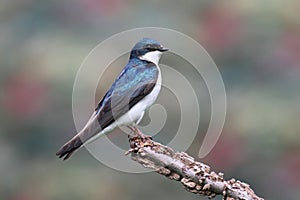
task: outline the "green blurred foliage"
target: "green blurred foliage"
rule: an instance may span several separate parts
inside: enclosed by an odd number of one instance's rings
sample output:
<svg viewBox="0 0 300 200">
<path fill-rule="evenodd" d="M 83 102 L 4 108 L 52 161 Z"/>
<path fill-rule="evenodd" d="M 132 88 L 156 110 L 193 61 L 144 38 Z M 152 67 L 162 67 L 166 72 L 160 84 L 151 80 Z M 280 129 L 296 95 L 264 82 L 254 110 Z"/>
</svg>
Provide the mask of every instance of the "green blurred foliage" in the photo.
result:
<svg viewBox="0 0 300 200">
<path fill-rule="evenodd" d="M 59 146 L 76 132 L 72 116 L 72 88 L 76 73 L 82 61 L 93 47 L 111 35 L 130 28 L 150 26 L 159 26 L 178 30 L 190 36 L 203 45 L 215 61 L 223 77 L 228 99 L 227 118 L 222 136 L 213 150 L 204 160 L 216 170 L 224 171 L 226 178 L 235 177 L 250 183 L 252 187 L 258 194 L 266 199 L 299 199 L 300 173 L 300 142 L 299 138 L 300 96 L 300 17 L 299 13 L 300 3 L 296 0 L 265 0 L 198 1 L 194 0 L 174 2 L 170 0 L 161 1 L 81 0 L 70 1 L 2 0 L 0 4 L 0 70 L 0 199 L 22 200 L 95 199 L 199 199 L 199 196 L 185 192 L 180 185 L 152 173 L 140 175 L 117 172 L 99 163 L 83 149 L 67 162 L 62 162 L 55 157 L 55 153 Z M 203 122 L 196 139 L 188 152 L 196 157 L 207 122 Z M 111 81 L 118 72 L 116 71 L 105 78 Z M 107 88 L 101 88 L 99 95 L 103 95 Z M 161 136 L 161 140 L 165 139 L 169 140 L 168 136 Z"/>
</svg>

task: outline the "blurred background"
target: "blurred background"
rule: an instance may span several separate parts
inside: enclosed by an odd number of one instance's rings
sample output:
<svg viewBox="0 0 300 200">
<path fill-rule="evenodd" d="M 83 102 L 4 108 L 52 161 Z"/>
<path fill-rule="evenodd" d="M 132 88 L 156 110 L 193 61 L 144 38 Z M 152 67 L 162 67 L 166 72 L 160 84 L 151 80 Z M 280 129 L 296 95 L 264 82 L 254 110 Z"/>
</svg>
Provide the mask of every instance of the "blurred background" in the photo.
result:
<svg viewBox="0 0 300 200">
<path fill-rule="evenodd" d="M 180 184 L 153 173 L 141 174 L 126 174 L 111 169 L 98 162 L 84 148 L 67 162 L 63 162 L 55 157 L 56 150 L 76 132 L 72 115 L 72 89 L 77 71 L 83 60 L 93 47 L 113 34 L 136 27 L 154 26 L 175 29 L 190 36 L 202 44 L 215 61 L 223 77 L 227 95 L 227 116 L 223 133 L 213 150 L 203 161 L 210 165 L 216 171 L 224 171 L 226 179 L 233 177 L 249 183 L 259 196 L 269 199 L 300 199 L 300 141 L 299 137 L 300 99 L 300 2 L 296 0 L 260 0 L 202 1 L 192 0 L 175 2 L 170 0 L 163 1 L 79 0 L 48 1 L 26 0 L 1 0 L 0 5 L 0 171 L 0 199 L 18 200 L 93 199 L 120 199 L 125 200 L 142 199 L 207 199 L 185 191 Z M 204 135 L 209 117 L 209 102 L 203 101 L 200 108 L 206 109 L 197 138 L 187 152 L 196 158 Z M 112 81 L 121 68 L 114 68 L 113 72 L 108 74 L 106 80 Z M 161 134 L 156 140 L 163 142 L 169 140 L 169 136 Z M 110 136 L 115 143 L 119 142 L 118 131 Z M 100 88 L 98 100 L 111 82 Z M 161 92 L 160 101 L 168 101 Z M 128 148 L 127 141 L 123 142 L 124 149 Z M 166 61 L 168 55 L 161 60 Z"/>
</svg>

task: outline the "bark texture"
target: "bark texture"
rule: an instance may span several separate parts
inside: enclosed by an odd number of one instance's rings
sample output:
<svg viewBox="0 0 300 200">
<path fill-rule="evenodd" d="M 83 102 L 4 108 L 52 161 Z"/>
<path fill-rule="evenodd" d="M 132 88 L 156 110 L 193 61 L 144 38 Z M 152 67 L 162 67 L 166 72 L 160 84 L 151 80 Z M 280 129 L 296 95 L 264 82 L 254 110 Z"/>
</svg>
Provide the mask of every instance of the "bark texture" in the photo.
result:
<svg viewBox="0 0 300 200">
<path fill-rule="evenodd" d="M 212 198 L 218 195 L 222 195 L 225 200 L 235 199 L 242 200 L 264 200 L 257 196 L 247 183 L 242 182 L 233 178 L 229 180 L 225 180 L 221 172 L 217 173 L 211 170 L 209 166 L 200 162 L 195 161 L 195 159 L 184 152 L 175 152 L 170 148 L 159 143 L 153 141 L 149 138 L 131 137 L 129 140 L 131 149 L 128 152 L 133 160 L 141 164 L 145 167 L 153 170 L 160 174 L 165 176 L 172 180 L 180 181 L 186 190 L 190 192 L 208 196 L 208 198 Z"/>
</svg>

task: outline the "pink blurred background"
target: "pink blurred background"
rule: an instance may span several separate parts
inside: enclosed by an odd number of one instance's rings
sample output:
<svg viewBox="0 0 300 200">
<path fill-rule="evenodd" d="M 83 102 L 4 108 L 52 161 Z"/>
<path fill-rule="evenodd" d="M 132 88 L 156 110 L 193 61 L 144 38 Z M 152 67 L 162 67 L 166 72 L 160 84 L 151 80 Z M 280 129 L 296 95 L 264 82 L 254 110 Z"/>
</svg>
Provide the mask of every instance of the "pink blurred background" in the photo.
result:
<svg viewBox="0 0 300 200">
<path fill-rule="evenodd" d="M 234 177 L 249 183 L 259 196 L 269 199 L 300 199 L 300 172 L 300 141 L 299 137 L 300 127 L 300 17 L 299 12 L 300 2 L 295 0 L 253 1 L 244 0 L 218 1 L 152 1 L 89 0 L 41 1 L 30 0 L 20 1 L 2 0 L 0 4 L 0 61 L 1 67 L 0 84 L 0 199 L 22 200 L 87 199 L 190 199 L 207 199 L 184 191 L 180 183 L 174 183 L 154 173 L 142 174 L 127 174 L 115 171 L 99 163 L 83 149 L 67 162 L 63 162 L 54 157 L 58 147 L 76 132 L 72 116 L 72 88 L 76 73 L 82 61 L 93 47 L 113 34 L 132 28 L 150 26 L 166 27 L 180 31 L 190 36 L 202 44 L 217 64 L 224 80 L 228 100 L 227 117 L 224 129 L 220 139 L 214 149 L 203 161 L 211 165 L 214 170 L 224 172 L 226 178 Z M 196 157 L 210 116 L 204 112 L 204 118 L 198 135 L 188 153 Z M 162 142 L 166 141 L 168 136 L 161 135 L 158 139 Z M 98 94 L 102 95 L 107 88 L 103 88 Z M 205 100 L 200 106 L 206 107 Z M 115 76 L 105 77 L 110 80 Z M 114 140 L 119 140 L 116 133 Z"/>
</svg>

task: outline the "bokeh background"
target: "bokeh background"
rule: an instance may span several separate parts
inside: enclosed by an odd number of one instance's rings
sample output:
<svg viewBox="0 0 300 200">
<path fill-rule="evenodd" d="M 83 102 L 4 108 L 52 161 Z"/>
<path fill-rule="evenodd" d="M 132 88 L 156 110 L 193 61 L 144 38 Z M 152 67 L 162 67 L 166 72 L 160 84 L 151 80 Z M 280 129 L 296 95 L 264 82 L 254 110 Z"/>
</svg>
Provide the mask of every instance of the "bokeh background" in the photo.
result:
<svg viewBox="0 0 300 200">
<path fill-rule="evenodd" d="M 120 199 L 125 200 L 142 199 L 207 199 L 197 195 L 186 192 L 179 183 L 172 182 L 154 173 L 140 174 L 130 174 L 118 172 L 101 164 L 84 149 L 78 152 L 68 162 L 62 162 L 55 157 L 56 150 L 76 132 L 72 115 L 72 89 L 77 70 L 83 60 L 93 47 L 113 34 L 132 28 L 150 26 L 155 26 L 175 29 L 190 36 L 202 44 L 215 61 L 223 77 L 227 94 L 228 102 L 226 123 L 220 139 L 214 149 L 203 161 L 209 164 L 216 171 L 224 171 L 226 178 L 234 177 L 249 183 L 259 196 L 269 199 L 300 199 L 300 141 L 299 137 L 300 125 L 299 121 L 300 115 L 300 2 L 296 0 L 260 0 L 200 1 L 195 0 L 181 1 L 157 1 L 85 0 L 42 1 L 32 0 L 1 0 L 0 5 L 0 171 L 0 198 L 12 200 L 99 199 Z M 198 135 L 187 153 L 197 156 L 209 117 L 209 108 L 206 116 L 202 119 Z M 104 78 L 108 81 L 99 91 L 98 100 L 103 94 L 120 69 L 116 68 Z M 121 144 L 118 131 L 111 138 L 125 148 L 127 143 Z M 169 136 L 161 134 L 157 140 L 162 141 Z M 201 105 L 205 111 L 206 101 Z M 163 92 L 159 98 L 164 101 Z"/>
</svg>

